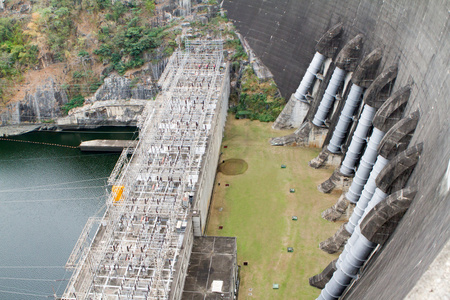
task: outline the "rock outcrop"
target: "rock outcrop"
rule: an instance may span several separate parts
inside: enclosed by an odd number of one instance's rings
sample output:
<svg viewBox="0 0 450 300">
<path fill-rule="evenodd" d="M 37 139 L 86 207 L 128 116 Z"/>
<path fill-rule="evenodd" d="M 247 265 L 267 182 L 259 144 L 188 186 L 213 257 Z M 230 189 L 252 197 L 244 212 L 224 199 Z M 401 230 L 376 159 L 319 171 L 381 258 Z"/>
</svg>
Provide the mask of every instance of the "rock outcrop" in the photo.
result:
<svg viewBox="0 0 450 300">
<path fill-rule="evenodd" d="M 111 75 L 106 78 L 105 79 L 103 84 L 96 92 L 93 97 L 87 100 L 88 103 L 91 102 L 109 100 L 124 100 L 135 99 L 142 100 L 149 99 L 153 98 L 156 94 L 157 90 L 150 76 L 136 77 L 132 79 L 117 75 Z"/>
<path fill-rule="evenodd" d="M 101 126 L 136 126 L 139 117 L 143 111 L 145 106 L 150 102 L 146 100 L 107 100 L 105 101 L 98 101 L 82 106 L 84 107 L 75 108 L 70 111 L 68 116 L 57 119 L 57 123 L 58 127 L 65 129 L 93 128 Z"/>
<path fill-rule="evenodd" d="M 37 87 L 34 93 L 27 92 L 26 96 L 22 101 L 10 104 L 5 112 L 1 115 L 2 125 L 9 124 L 19 124 L 24 122 L 33 123 L 39 123 L 45 120 L 54 119 L 60 115 L 60 107 L 68 102 L 67 93 L 57 85 L 52 77 L 49 77 L 45 80 L 43 85 Z"/>
</svg>

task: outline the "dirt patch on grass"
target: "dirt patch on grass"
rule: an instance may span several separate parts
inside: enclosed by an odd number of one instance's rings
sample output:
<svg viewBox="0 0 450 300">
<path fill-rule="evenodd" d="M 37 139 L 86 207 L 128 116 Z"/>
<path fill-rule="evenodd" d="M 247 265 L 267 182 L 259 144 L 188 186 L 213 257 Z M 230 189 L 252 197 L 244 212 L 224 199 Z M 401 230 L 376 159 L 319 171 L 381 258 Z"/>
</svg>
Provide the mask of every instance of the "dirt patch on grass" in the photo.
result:
<svg viewBox="0 0 450 300">
<path fill-rule="evenodd" d="M 233 159 L 235 158 L 231 159 L 225 160 L 220 163 L 218 167 L 218 172 L 220 172 L 226 175 L 237 175 L 245 173 L 246 170 L 247 172 L 248 166 L 248 165 L 246 161 L 242 159 Z"/>
</svg>

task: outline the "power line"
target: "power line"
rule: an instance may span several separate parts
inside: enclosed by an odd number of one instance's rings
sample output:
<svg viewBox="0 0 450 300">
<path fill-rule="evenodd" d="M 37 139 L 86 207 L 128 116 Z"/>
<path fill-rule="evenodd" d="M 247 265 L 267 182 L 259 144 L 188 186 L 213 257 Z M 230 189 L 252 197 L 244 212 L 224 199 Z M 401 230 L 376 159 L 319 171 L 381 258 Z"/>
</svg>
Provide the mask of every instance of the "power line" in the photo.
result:
<svg viewBox="0 0 450 300">
<path fill-rule="evenodd" d="M 84 189 L 88 189 L 105 187 L 105 185 L 102 185 L 98 186 L 90 186 L 74 187 L 58 188 L 54 188 L 40 189 L 42 188 L 24 190 L 14 191 L 17 192 L 31 192 L 48 191 L 52 191 L 65 190 Z M 6 192 L 10 193 L 9 191 Z M 0 192 L 2 192 L 1 190 Z"/>
<path fill-rule="evenodd" d="M 67 273 L 68 274 L 67 270 L 66 270 L 63 277 L 63 278 L 62 282 L 61 280 L 56 290 L 56 294 L 59 294 L 59 291 L 64 280 L 65 282 L 66 278 Z"/>
<path fill-rule="evenodd" d="M 5 293 L 15 294 L 31 296 L 40 297 L 46 297 L 44 298 L 54 297 L 51 295 L 46 295 L 30 293 L 17 292 L 2 290 L 0 290 L 0 292 Z"/>
<path fill-rule="evenodd" d="M 62 269 L 66 268 L 63 266 L 0 266 L 0 269 L 54 269 L 58 268 Z"/>
<path fill-rule="evenodd" d="M 32 200 L 20 200 L 4 201 L 0 201 L 0 204 L 17 203 L 26 203 L 43 202 L 62 201 L 66 201 L 85 200 L 89 200 L 99 198 L 104 196 L 99 196 L 101 197 L 87 197 L 79 198 L 81 197 L 75 198 L 70 198 L 54 199 L 50 199 Z"/>
<path fill-rule="evenodd" d="M 29 158 L 5 159 L 0 159 L 0 162 L 17 161 L 23 161 L 42 160 L 50 160 L 72 158 L 88 158 L 94 156 L 114 155 L 117 156 L 120 154 L 116 153 L 102 153 L 100 154 L 91 154 L 77 155 L 67 156 L 49 157 L 33 158 Z"/>
<path fill-rule="evenodd" d="M 59 280 L 57 279 L 46 279 L 28 278 L 23 278 L 5 277 L 0 277 L 0 280 L 12 280 L 29 281 L 34 281 L 51 282 L 55 282 L 63 280 L 66 280 L 64 279 Z"/>
<path fill-rule="evenodd" d="M 22 288 L 12 287 L 14 286 L 4 286 L 0 285 L 0 288 L 12 289 L 18 291 L 22 292 L 35 293 L 36 291 L 34 290 L 30 290 Z"/>
<path fill-rule="evenodd" d="M 96 178 L 83 180 L 67 182 L 53 184 L 45 185 L 30 187 L 26 187 L 17 189 L 1 190 L 0 191 L 1 192 L 13 191 L 28 190 L 34 188 L 45 187 L 56 186 L 61 185 L 78 183 L 85 182 L 93 181 L 97 180 L 106 179 L 109 177 L 99 177 L 101 178 Z"/>
<path fill-rule="evenodd" d="M 115 132 L 109 131 L 90 131 L 88 130 L 84 131 L 78 130 L 80 131 L 74 130 L 75 131 L 66 130 L 60 131 L 50 130 L 46 131 L 48 130 L 42 132 L 57 133 L 75 133 L 88 134 L 92 133 L 99 134 L 109 134 L 107 133 L 116 134 L 134 134 L 137 132 L 135 131 L 113 131 Z"/>
</svg>

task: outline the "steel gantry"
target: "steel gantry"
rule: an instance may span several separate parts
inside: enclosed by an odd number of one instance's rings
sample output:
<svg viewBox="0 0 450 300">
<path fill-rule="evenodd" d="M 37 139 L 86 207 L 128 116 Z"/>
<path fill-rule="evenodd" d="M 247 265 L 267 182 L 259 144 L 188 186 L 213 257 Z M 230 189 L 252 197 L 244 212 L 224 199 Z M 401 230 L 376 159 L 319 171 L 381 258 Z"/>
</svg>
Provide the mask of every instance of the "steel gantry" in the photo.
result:
<svg viewBox="0 0 450 300">
<path fill-rule="evenodd" d="M 190 219 L 190 210 L 195 192 L 197 191 L 202 162 L 212 130 L 222 85 L 227 74 L 223 57 L 223 40 L 205 40 L 186 42 L 185 51 L 177 51 L 172 55 L 164 72 L 158 82 L 161 91 L 154 102 L 152 101 L 144 111 L 139 122 L 140 138 L 134 152 L 125 149 L 118 161 L 108 181 L 113 187 L 105 213 L 90 245 L 81 250 L 82 245 L 86 245 L 87 228 L 84 231 L 66 267 L 75 269 L 62 299 L 169 299 L 177 261 Z"/>
</svg>

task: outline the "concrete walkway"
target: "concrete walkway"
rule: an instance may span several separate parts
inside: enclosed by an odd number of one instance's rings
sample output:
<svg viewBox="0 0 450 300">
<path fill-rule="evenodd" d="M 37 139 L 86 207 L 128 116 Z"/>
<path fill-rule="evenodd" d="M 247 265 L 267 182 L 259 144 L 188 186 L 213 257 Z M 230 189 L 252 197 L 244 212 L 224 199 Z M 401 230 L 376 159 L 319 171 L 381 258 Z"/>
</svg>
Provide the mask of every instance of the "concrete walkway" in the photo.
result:
<svg viewBox="0 0 450 300">
<path fill-rule="evenodd" d="M 29 124 L 25 125 L 10 125 L 0 126 L 0 137 L 6 137 L 19 135 L 36 130 L 41 127 L 41 125 L 33 124 Z"/>
</svg>

